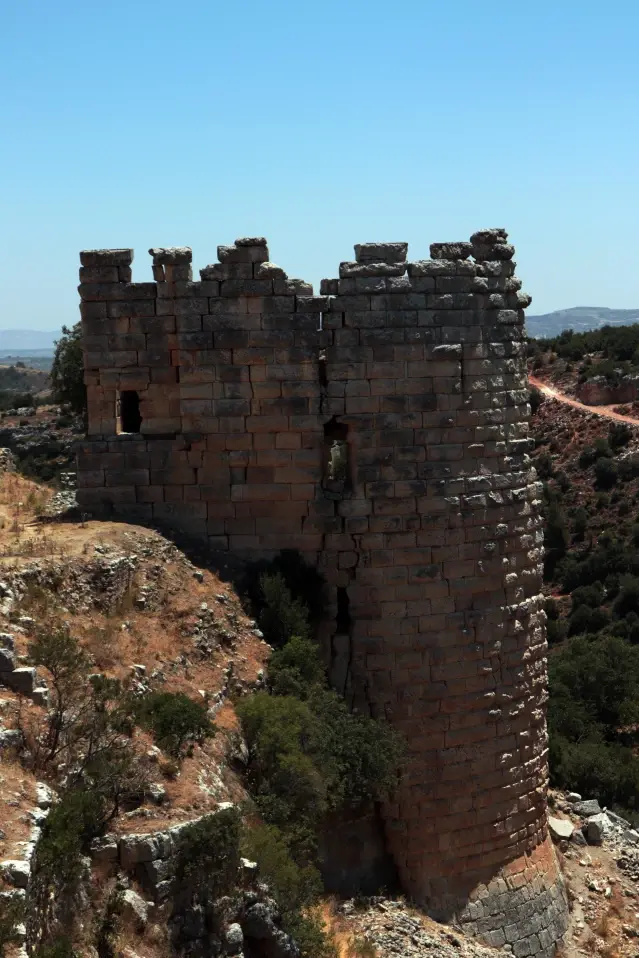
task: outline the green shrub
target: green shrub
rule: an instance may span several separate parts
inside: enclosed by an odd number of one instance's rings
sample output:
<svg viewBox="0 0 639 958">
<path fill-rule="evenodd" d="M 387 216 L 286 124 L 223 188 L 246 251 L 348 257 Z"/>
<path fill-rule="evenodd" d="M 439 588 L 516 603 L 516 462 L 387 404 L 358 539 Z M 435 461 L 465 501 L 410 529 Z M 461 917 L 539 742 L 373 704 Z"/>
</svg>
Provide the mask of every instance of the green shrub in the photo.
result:
<svg viewBox="0 0 639 958">
<path fill-rule="evenodd" d="M 551 454 L 548 452 L 543 452 L 535 458 L 535 465 L 539 478 L 545 481 L 549 479 L 553 474 L 553 460 Z"/>
<path fill-rule="evenodd" d="M 117 958 L 117 936 L 119 928 L 119 923 L 124 907 L 123 892 L 116 887 L 109 893 L 102 911 L 95 919 L 95 949 L 99 958 Z"/>
<path fill-rule="evenodd" d="M 560 613 L 559 606 L 556 600 L 552 598 L 546 598 L 544 605 L 544 609 L 546 613 L 548 620 L 555 620 L 559 619 Z"/>
<path fill-rule="evenodd" d="M 294 635 L 282 648 L 273 652 L 269 662 L 268 675 L 270 687 L 274 694 L 283 695 L 292 695 L 301 699 L 307 697 L 311 688 L 324 683 L 326 679 L 325 672 L 320 660 L 317 643 L 312 640 L 299 637 Z"/>
<path fill-rule="evenodd" d="M 639 612 L 639 578 L 631 575 L 626 575 L 621 578 L 619 595 L 614 604 L 613 609 L 614 613 L 617 617 L 622 618 L 628 615 L 628 613 L 635 613 Z"/>
<path fill-rule="evenodd" d="M 639 574 L 639 556 L 622 541 L 605 535 L 600 536 L 596 547 L 591 551 L 578 555 L 573 554 L 565 557 L 557 570 L 564 592 L 572 592 L 581 585 L 589 585 L 599 580 L 605 583 L 606 592 L 611 596 L 616 587 L 619 575 L 626 573 Z"/>
<path fill-rule="evenodd" d="M 165 752 L 175 758 L 179 757 L 186 745 L 194 743 L 201 744 L 215 733 L 215 728 L 208 717 L 206 704 L 192 699 L 184 693 L 152 692 L 141 698 L 136 711 L 138 722 L 153 733 L 156 744 Z"/>
<path fill-rule="evenodd" d="M 328 782 L 322 772 L 320 742 L 322 729 L 307 703 L 290 696 L 274 696 L 262 691 L 238 703 L 237 710 L 248 752 L 248 787 L 266 821 L 290 833 L 290 844 L 297 846 L 300 855 L 312 853 L 316 831 L 322 818 L 328 809 Z"/>
<path fill-rule="evenodd" d="M 244 832 L 243 851 L 248 858 L 258 863 L 260 875 L 264 878 L 280 907 L 283 929 L 294 938 L 299 948 L 300 958 L 336 958 L 335 946 L 314 906 L 319 903 L 323 889 L 321 877 L 317 868 L 305 861 L 299 864 L 291 857 L 288 841 L 280 830 L 273 826 L 259 825 Z"/>
<path fill-rule="evenodd" d="M 614 460 L 606 458 L 599 458 L 595 464 L 595 483 L 597 488 L 602 489 L 610 489 L 616 484 L 618 477 L 618 467 Z"/>
<path fill-rule="evenodd" d="M 349 712 L 343 700 L 331 690 L 323 690 L 315 693 L 312 699 L 312 706 L 323 726 L 322 749 L 326 766 L 333 769 L 333 782 L 330 793 L 330 801 L 333 808 L 347 807 L 354 810 L 366 803 L 389 798 L 397 782 L 397 772 L 403 756 L 402 746 L 397 735 L 386 722 Z"/>
<path fill-rule="evenodd" d="M 544 395 L 538 387 L 532 386 L 529 390 L 528 400 L 531 407 L 531 413 L 535 415 L 545 399 Z"/>
<path fill-rule="evenodd" d="M 240 862 L 241 816 L 237 808 L 228 808 L 207 816 L 184 829 L 180 834 L 176 873 L 180 885 L 186 884 L 194 890 L 198 896 L 211 900 L 232 893 L 237 882 Z"/>
<path fill-rule="evenodd" d="M 578 507 L 575 511 L 573 518 L 573 534 L 577 542 L 583 541 L 588 527 L 589 518 L 586 509 L 582 507 Z"/>
<path fill-rule="evenodd" d="M 547 578 L 551 578 L 558 564 L 564 558 L 569 542 L 569 536 L 566 526 L 566 519 L 560 504 L 556 496 L 550 496 L 546 511 L 546 524 L 544 534 L 544 545 L 545 549 L 544 564 L 544 573 Z"/>
<path fill-rule="evenodd" d="M 16 897 L 9 897 L 0 897 L 0 958 L 5 958 L 8 946 L 19 944 L 20 937 L 16 930 L 16 926 L 22 923 L 24 919 L 24 905 L 22 900 Z"/>
<path fill-rule="evenodd" d="M 69 405 L 76 414 L 85 415 L 87 404 L 86 387 L 84 383 L 84 366 L 82 346 L 82 332 L 81 321 L 70 328 L 63 325 L 61 338 L 56 343 L 55 353 L 50 375 L 51 379 L 53 397 L 56 402 Z"/>
<path fill-rule="evenodd" d="M 276 647 L 269 664 L 266 690 L 240 700 L 236 708 L 247 750 L 246 786 L 265 824 L 251 831 L 245 838 L 248 856 L 257 860 L 281 907 L 287 931 L 297 940 L 303 958 L 334 958 L 334 948 L 313 907 L 321 888 L 317 866 L 318 837 L 330 811 L 360 808 L 364 804 L 389 796 L 395 783 L 402 754 L 399 736 L 384 723 L 350 713 L 343 701 L 328 687 L 319 649 L 312 636 L 312 623 L 320 619 L 321 607 L 310 613 L 304 597 L 310 580 L 304 566 L 292 560 L 259 569 L 259 621 L 267 640 Z M 321 587 L 315 587 L 313 601 L 323 594 Z"/>
<path fill-rule="evenodd" d="M 600 740 L 605 736 L 614 737 L 619 728 L 639 721 L 639 649 L 616 636 L 606 635 L 596 639 L 580 636 L 575 637 L 557 650 L 549 660 L 550 699 L 549 704 L 549 724 L 553 732 L 570 741 L 590 739 Z"/>
<path fill-rule="evenodd" d="M 605 596 L 605 592 L 602 584 L 599 580 L 590 585 L 577 587 L 571 594 L 572 608 L 573 612 L 581 606 L 587 606 L 592 609 L 597 608 L 603 603 Z"/>
<path fill-rule="evenodd" d="M 291 856 L 288 844 L 280 830 L 273 825 L 259 825 L 245 831 L 243 839 L 243 849 L 245 856 L 258 864 L 260 874 L 268 885 L 277 901 L 281 904 L 282 912 L 285 919 L 290 915 L 319 901 L 323 890 L 321 877 L 317 868 L 309 863 L 297 864 Z"/>
<path fill-rule="evenodd" d="M 71 916 L 63 905 L 72 902 L 83 877 L 83 857 L 91 840 L 104 832 L 106 817 L 106 804 L 102 796 L 89 791 L 72 790 L 63 794 L 60 801 L 52 807 L 42 827 L 42 833 L 32 860 L 27 931 L 32 948 L 56 948 L 48 957 L 62 958 L 73 954 L 69 934 L 53 939 L 53 930 L 59 928 L 59 913 L 65 914 L 65 932 L 69 933 L 68 922 Z"/>
<path fill-rule="evenodd" d="M 58 937 L 53 941 L 39 946 L 34 953 L 34 958 L 80 958 L 79 954 L 74 948 L 70 939 L 66 937 Z"/>
<path fill-rule="evenodd" d="M 248 751 L 248 782 L 250 791 L 266 820 L 284 830 L 299 854 L 312 848 L 318 827 L 329 809 L 356 808 L 367 802 L 387 797 L 395 782 L 401 751 L 397 735 L 384 723 L 350 713 L 341 699 L 332 691 L 315 685 L 305 702 L 293 697 L 259 693 L 238 703 L 237 709 Z"/>
<path fill-rule="evenodd" d="M 572 789 L 596 798 L 604 806 L 620 805 L 624 808 L 637 808 L 639 796 L 639 761 L 634 755 L 632 749 L 618 744 L 594 743 L 571 743 L 563 739 L 554 737 L 551 741 L 550 755 L 551 775 L 553 785 Z"/>
<path fill-rule="evenodd" d="M 260 583 L 263 602 L 263 608 L 259 615 L 260 628 L 264 634 L 266 641 L 277 648 L 285 644 L 291 637 L 296 636 L 303 639 L 310 639 L 311 633 L 308 610 L 301 600 L 294 598 L 282 574 L 277 572 L 273 574 L 265 573 L 261 576 Z"/>
<path fill-rule="evenodd" d="M 617 450 L 627 445 L 631 439 L 633 434 L 632 428 L 625 422 L 614 421 L 610 423 L 608 435 L 608 441 L 611 448 Z"/>
<path fill-rule="evenodd" d="M 597 608 L 592 608 L 586 605 L 581 605 L 571 615 L 568 622 L 568 636 L 584 633 L 597 633 L 609 623 L 609 616 L 604 610 Z"/>
<path fill-rule="evenodd" d="M 274 560 L 253 563 L 247 570 L 244 585 L 258 619 L 265 602 L 261 582 L 263 575 L 280 575 L 291 594 L 292 599 L 296 600 L 303 606 L 311 626 L 318 624 L 323 617 L 325 602 L 324 580 L 315 568 L 306 564 L 300 553 L 294 550 L 283 550 Z"/>
<path fill-rule="evenodd" d="M 562 619 L 548 619 L 547 624 L 547 639 L 549 646 L 553 646 L 562 642 L 566 638 L 567 632 L 567 625 Z"/>
<path fill-rule="evenodd" d="M 620 460 L 618 463 L 619 478 L 624 482 L 639 477 L 639 456 L 635 455 L 629 455 Z"/>
<path fill-rule="evenodd" d="M 41 838 L 37 848 L 37 870 L 48 870 L 60 880 L 63 873 L 71 880 L 80 868 L 82 852 L 91 840 L 103 833 L 106 822 L 106 805 L 102 796 L 92 791 L 74 790 L 64 794 L 59 802 L 53 806 L 43 825 Z"/>
<path fill-rule="evenodd" d="M 328 932 L 320 913 L 312 910 L 307 912 L 300 911 L 290 917 L 287 926 L 287 930 L 294 939 L 299 949 L 300 958 L 337 958 L 338 951 L 334 941 Z"/>
</svg>

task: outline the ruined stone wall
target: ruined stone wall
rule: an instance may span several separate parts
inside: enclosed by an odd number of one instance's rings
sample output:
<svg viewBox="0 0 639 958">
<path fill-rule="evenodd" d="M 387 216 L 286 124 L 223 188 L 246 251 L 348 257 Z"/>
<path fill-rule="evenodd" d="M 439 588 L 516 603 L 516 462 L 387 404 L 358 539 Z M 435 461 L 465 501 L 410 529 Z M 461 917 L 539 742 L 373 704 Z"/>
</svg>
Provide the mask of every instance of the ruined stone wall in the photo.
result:
<svg viewBox="0 0 639 958">
<path fill-rule="evenodd" d="M 513 251 L 502 229 L 475 233 L 470 242 L 433 244 L 430 260 L 408 263 L 406 243 L 362 244 L 336 280 L 323 280 L 320 297 L 269 263 L 265 240 L 242 240 L 218 250 L 220 263 L 202 270 L 202 283 L 191 282 L 189 250 L 155 250 L 156 284 L 130 284 L 131 250 L 82 253 L 86 271 L 81 287 L 91 438 L 78 458 L 81 503 L 148 520 L 168 520 L 217 547 L 253 558 L 296 547 L 325 574 L 331 607 L 324 630 L 333 684 L 356 706 L 384 716 L 407 737 L 408 768 L 394 802 L 384 809 L 387 840 L 407 892 L 435 916 L 458 921 L 496 946 L 508 942 L 516 955 L 550 955 L 566 924 L 566 898 L 546 829 L 547 742 L 544 614 L 540 597 L 542 532 L 539 505 L 540 485 L 530 464 L 523 311 L 529 301 L 514 274 Z M 124 389 L 138 391 L 142 419 L 139 435 L 118 435 L 117 401 Z"/>
<path fill-rule="evenodd" d="M 265 239 L 240 239 L 235 246 L 218 248 L 220 262 L 201 270 L 201 282 L 192 282 L 191 249 L 152 250 L 155 283 L 130 283 L 131 250 L 83 252 L 80 274 L 90 441 L 81 449 L 78 460 L 80 505 L 135 519 L 168 523 L 216 548 L 242 555 L 274 554 L 283 548 L 299 549 L 315 563 L 322 537 L 306 527 L 321 475 L 322 430 L 319 418 L 318 333 L 321 309 L 327 300 L 312 295 L 312 287 L 299 280 L 289 280 L 283 270 L 269 263 Z M 139 433 L 124 433 L 117 411 L 123 393 L 137 393 L 141 420 Z"/>
</svg>

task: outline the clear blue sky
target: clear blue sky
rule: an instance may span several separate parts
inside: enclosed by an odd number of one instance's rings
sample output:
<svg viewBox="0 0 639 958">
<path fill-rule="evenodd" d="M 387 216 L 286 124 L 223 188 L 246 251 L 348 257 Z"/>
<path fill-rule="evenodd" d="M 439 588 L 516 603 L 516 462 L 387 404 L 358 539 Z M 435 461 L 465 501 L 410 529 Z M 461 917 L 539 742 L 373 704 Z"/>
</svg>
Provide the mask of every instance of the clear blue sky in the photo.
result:
<svg viewBox="0 0 639 958">
<path fill-rule="evenodd" d="M 427 257 L 429 242 L 467 238 L 477 227 L 506 226 L 517 249 L 518 271 L 533 299 L 532 314 L 575 305 L 639 306 L 639 70 L 637 1 L 515 0 L 435 2 L 428 0 L 236 0 L 222 3 L 215 0 L 112 0 L 108 4 L 74 0 L 0 0 L 0 328 L 55 328 L 77 320 L 77 251 L 92 247 L 135 247 L 134 280 L 150 280 L 150 245 L 191 245 L 196 268 L 216 260 L 216 246 L 250 233 L 268 236 L 272 261 L 310 281 L 337 274 L 338 261 L 352 258 L 355 241 L 408 240 L 410 258 Z"/>
</svg>

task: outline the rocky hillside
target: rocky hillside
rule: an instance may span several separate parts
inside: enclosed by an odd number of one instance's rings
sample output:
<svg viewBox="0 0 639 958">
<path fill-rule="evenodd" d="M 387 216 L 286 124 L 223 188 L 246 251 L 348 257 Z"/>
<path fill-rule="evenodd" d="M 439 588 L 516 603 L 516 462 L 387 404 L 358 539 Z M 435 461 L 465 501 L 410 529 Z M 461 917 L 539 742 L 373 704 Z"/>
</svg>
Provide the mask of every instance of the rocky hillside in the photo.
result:
<svg viewBox="0 0 639 958">
<path fill-rule="evenodd" d="M 531 340 L 528 347 L 530 368 L 535 377 L 556 387 L 566 394 L 588 405 L 601 405 L 613 407 L 626 405 L 630 408 L 639 398 L 639 325 L 634 324 L 618 328 L 607 327 L 591 332 L 574 332 L 570 330 L 552 338 Z"/>
</svg>

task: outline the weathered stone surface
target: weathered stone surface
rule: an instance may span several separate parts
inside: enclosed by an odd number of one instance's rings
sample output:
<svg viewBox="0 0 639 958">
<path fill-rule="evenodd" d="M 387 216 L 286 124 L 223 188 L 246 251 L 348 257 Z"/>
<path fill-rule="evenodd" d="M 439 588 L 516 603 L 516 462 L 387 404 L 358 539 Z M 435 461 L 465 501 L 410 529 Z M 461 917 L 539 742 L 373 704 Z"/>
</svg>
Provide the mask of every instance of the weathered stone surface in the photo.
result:
<svg viewBox="0 0 639 958">
<path fill-rule="evenodd" d="M 596 799 L 594 800 L 586 800 L 573 803 L 573 809 L 574 813 L 584 818 L 587 818 L 591 816 L 597 815 L 602 812 L 599 803 Z"/>
<path fill-rule="evenodd" d="M 234 956 L 242 953 L 244 942 L 244 934 L 241 925 L 237 921 L 228 926 L 224 934 L 225 948 L 227 954 Z"/>
<path fill-rule="evenodd" d="M 45 707 L 49 707 L 50 697 L 50 690 L 45 686 L 39 686 L 34 688 L 30 695 L 31 700 L 36 704 Z"/>
<path fill-rule="evenodd" d="M 473 245 L 469 242 L 450 242 L 446 243 L 435 243 L 430 245 L 430 254 L 432 259 L 437 260 L 452 260 L 465 259 L 471 255 L 473 251 Z"/>
<path fill-rule="evenodd" d="M 408 243 L 398 242 L 392 243 L 370 243 L 356 244 L 354 248 L 357 263 L 389 263 L 394 264 L 406 262 Z"/>
<path fill-rule="evenodd" d="M 341 278 L 352 277 L 404 276 L 406 270 L 406 264 L 403 262 L 397 263 L 377 262 L 341 262 L 339 268 L 339 274 Z"/>
<path fill-rule="evenodd" d="M 18 749 L 22 747 L 24 742 L 22 732 L 18 729 L 8 729 L 0 728 L 0 751 L 4 749 Z"/>
<path fill-rule="evenodd" d="M 132 889 L 126 889 L 122 895 L 122 913 L 124 918 L 135 925 L 138 930 L 142 930 L 146 926 L 148 918 L 148 906 L 144 899 Z"/>
<path fill-rule="evenodd" d="M 172 851 L 172 835 L 168 832 L 156 832 L 149 834 L 131 834 L 121 837 L 119 841 L 119 855 L 120 863 L 125 870 L 130 870 L 135 864 L 152 861 L 159 858 L 168 857 Z"/>
<path fill-rule="evenodd" d="M 11 649 L 5 648 L 0 648 L 0 682 L 2 679 L 2 672 L 11 672 L 15 669 L 16 661 L 15 653 Z"/>
<path fill-rule="evenodd" d="M 272 279 L 276 278 L 281 279 L 287 279 L 287 274 L 282 268 L 271 262 L 263 262 L 255 265 L 253 271 L 254 279 Z"/>
<path fill-rule="evenodd" d="M 106 835 L 96 839 L 91 842 L 90 849 L 91 858 L 97 862 L 101 862 L 105 861 L 109 862 L 118 860 L 118 843 L 116 837 L 112 835 Z"/>
<path fill-rule="evenodd" d="M 38 782 L 36 785 L 36 801 L 40 809 L 49 809 L 53 803 L 55 796 L 51 789 L 46 783 Z"/>
<path fill-rule="evenodd" d="M 133 249 L 104 249 L 102 250 L 85 250 L 80 253 L 80 260 L 83 267 L 124 266 L 130 266 L 133 260 Z"/>
<path fill-rule="evenodd" d="M 605 811 L 589 817 L 583 829 L 588 844 L 597 845 L 601 844 L 607 836 L 611 834 L 613 830 L 613 826 Z"/>
<path fill-rule="evenodd" d="M 559 819 L 549 815 L 548 823 L 551 836 L 555 841 L 566 840 L 570 840 L 574 830 L 573 824 L 568 819 Z"/>
<path fill-rule="evenodd" d="M 0 673 L 1 679 L 4 684 L 15 691 L 28 695 L 32 693 L 36 685 L 36 669 L 32 667 L 15 668 L 12 672 L 4 672 Z"/>
<path fill-rule="evenodd" d="M 11 884 L 18 888 L 27 888 L 30 875 L 30 865 L 28 861 L 22 860 L 6 860 L 0 862 L 0 874 Z"/>
<path fill-rule="evenodd" d="M 187 247 L 171 247 L 161 248 L 153 248 L 149 249 L 149 253 L 153 258 L 153 265 L 182 265 L 191 263 L 192 259 L 192 249 Z"/>
<path fill-rule="evenodd" d="M 262 237 L 242 237 L 235 240 L 235 246 L 240 247 L 254 247 L 252 246 L 264 247 L 268 246 L 266 238 Z"/>
<path fill-rule="evenodd" d="M 166 787 L 159 783 L 151 783 L 146 790 L 146 795 L 154 804 L 161 805 L 166 801 L 167 797 Z"/>
</svg>

